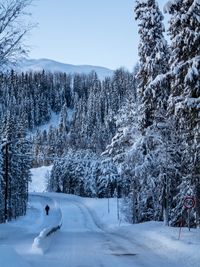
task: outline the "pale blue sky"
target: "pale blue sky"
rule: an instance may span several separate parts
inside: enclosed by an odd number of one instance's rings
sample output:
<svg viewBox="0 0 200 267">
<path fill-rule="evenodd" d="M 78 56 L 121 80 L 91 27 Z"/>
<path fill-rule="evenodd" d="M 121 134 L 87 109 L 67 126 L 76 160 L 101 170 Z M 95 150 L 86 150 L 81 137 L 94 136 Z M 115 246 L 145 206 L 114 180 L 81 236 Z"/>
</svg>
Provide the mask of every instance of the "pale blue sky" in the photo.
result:
<svg viewBox="0 0 200 267">
<path fill-rule="evenodd" d="M 133 67 L 137 60 L 137 50 L 138 42 L 137 25 L 134 19 L 133 6 L 134 8 L 134 0 L 36 0 L 31 8 L 32 16 L 32 20 L 38 23 L 38 27 L 34 29 L 28 39 L 28 43 L 31 47 L 30 58 L 47 58 L 52 59 L 66 63 L 80 65 L 84 64 L 104 66 L 113 69 L 118 68 L 122 66 L 132 70 Z M 162 7 L 166 0 L 158 0 L 159 3 Z"/>
</svg>

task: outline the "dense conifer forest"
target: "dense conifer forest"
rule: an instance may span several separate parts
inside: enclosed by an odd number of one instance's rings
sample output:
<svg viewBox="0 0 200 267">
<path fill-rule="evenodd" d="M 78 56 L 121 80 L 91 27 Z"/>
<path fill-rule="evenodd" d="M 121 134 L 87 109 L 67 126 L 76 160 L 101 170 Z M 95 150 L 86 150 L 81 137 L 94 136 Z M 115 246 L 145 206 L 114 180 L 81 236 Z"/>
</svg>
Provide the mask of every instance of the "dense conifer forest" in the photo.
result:
<svg viewBox="0 0 200 267">
<path fill-rule="evenodd" d="M 170 39 L 169 45 L 165 39 L 163 20 L 163 16 L 155 0 L 135 0 L 134 13 L 137 22 L 140 41 L 138 49 L 139 61 L 131 73 L 122 68 L 115 71 L 113 76 L 100 80 L 94 71 L 90 75 L 41 72 L 33 72 L 21 73 L 13 70 L 0 73 L 0 131 L 1 143 L 0 166 L 0 223 L 25 214 L 28 196 L 28 183 L 30 179 L 30 167 L 54 164 L 46 187 L 50 191 L 61 192 L 91 197 L 123 197 L 123 211 L 128 221 L 134 223 L 152 220 L 164 220 L 166 225 L 177 226 L 181 217 L 186 223 L 187 215 L 183 205 L 184 196 L 193 196 L 196 200 L 196 207 L 191 210 L 192 227 L 200 224 L 200 44 L 200 4 L 198 0 L 184 0 L 168 2 L 164 9 L 170 16 L 168 35 Z M 47 129 L 41 127 L 48 123 L 55 114 L 58 121 Z"/>
</svg>

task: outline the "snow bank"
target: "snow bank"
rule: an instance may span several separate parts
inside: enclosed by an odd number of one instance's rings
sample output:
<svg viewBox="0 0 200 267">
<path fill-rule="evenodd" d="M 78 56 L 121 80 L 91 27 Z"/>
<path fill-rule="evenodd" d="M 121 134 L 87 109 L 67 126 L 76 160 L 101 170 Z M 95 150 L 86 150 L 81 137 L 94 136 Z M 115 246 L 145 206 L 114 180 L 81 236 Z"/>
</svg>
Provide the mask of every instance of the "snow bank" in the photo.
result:
<svg viewBox="0 0 200 267">
<path fill-rule="evenodd" d="M 17 253 L 14 249 L 8 246 L 3 245 L 1 246 L 0 247 L 0 266 L 3 267 L 30 267 L 30 265 L 22 259 L 22 257 L 18 254 Z"/>
<path fill-rule="evenodd" d="M 121 227 L 119 232 L 117 233 L 123 236 L 130 240 L 134 237 L 140 245 L 148 248 L 148 249 L 156 251 L 157 255 L 164 256 L 174 262 L 179 262 L 179 266 L 186 266 L 199 267 L 200 257 L 199 253 L 200 243 L 200 229 L 194 229 L 192 228 L 190 232 L 186 227 L 182 228 L 180 238 L 179 240 L 179 232 L 180 228 L 176 227 L 170 227 L 164 226 L 163 222 L 155 222 L 151 221 L 153 222 L 148 222 L 132 225 L 125 227 Z"/>
<path fill-rule="evenodd" d="M 118 227 L 123 224 L 123 225 L 127 224 L 124 221 L 124 217 L 120 210 L 121 203 L 122 199 L 112 198 L 96 199 L 86 198 L 82 198 L 82 201 L 84 204 L 88 209 L 93 219 L 98 226 L 100 228 L 106 230 L 106 229 Z"/>
<path fill-rule="evenodd" d="M 33 243 L 32 246 L 32 252 L 37 254 L 41 254 L 41 255 L 45 253 L 48 249 L 51 243 L 51 237 L 49 237 L 50 235 L 61 228 L 62 223 L 60 220 L 60 222 L 57 226 L 53 227 L 46 228 L 41 231 L 39 235 L 35 238 Z"/>
<path fill-rule="evenodd" d="M 127 240 L 129 240 L 131 244 L 133 240 L 143 248 L 151 253 L 151 251 L 161 257 L 165 257 L 170 261 L 176 263 L 174 266 L 200 267 L 200 259 L 199 251 L 200 245 L 200 229 L 194 229 L 192 228 L 190 232 L 187 227 L 182 228 L 180 237 L 179 239 L 179 234 L 180 228 L 170 227 L 165 226 L 163 222 L 148 222 L 137 224 L 132 225 L 124 222 L 123 219 L 122 214 L 119 214 L 119 220 L 117 214 L 117 206 L 116 199 L 110 199 L 108 204 L 108 199 L 99 199 L 83 198 L 79 199 L 90 211 L 90 213 L 94 220 L 97 225 L 103 230 Z"/>
<path fill-rule="evenodd" d="M 32 194 L 32 197 L 40 198 L 40 199 L 44 204 L 48 204 L 50 207 L 49 215 L 44 217 L 46 222 L 42 225 L 46 226 L 41 230 L 39 234 L 34 240 L 32 246 L 32 253 L 40 254 L 44 254 L 48 249 L 51 243 L 51 236 L 49 236 L 61 228 L 62 224 L 62 213 L 60 208 L 57 202 L 49 197 L 44 196 L 35 194 L 36 195 Z"/>
</svg>

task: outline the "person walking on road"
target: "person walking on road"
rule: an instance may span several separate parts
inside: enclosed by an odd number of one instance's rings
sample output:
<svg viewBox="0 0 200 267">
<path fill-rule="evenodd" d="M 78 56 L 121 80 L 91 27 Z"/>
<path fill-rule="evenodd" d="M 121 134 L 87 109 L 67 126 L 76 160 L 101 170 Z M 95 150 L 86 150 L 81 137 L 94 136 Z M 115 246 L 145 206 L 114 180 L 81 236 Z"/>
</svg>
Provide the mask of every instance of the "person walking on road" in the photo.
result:
<svg viewBox="0 0 200 267">
<path fill-rule="evenodd" d="M 47 204 L 45 208 L 46 214 L 47 216 L 49 213 L 50 208 Z"/>
</svg>

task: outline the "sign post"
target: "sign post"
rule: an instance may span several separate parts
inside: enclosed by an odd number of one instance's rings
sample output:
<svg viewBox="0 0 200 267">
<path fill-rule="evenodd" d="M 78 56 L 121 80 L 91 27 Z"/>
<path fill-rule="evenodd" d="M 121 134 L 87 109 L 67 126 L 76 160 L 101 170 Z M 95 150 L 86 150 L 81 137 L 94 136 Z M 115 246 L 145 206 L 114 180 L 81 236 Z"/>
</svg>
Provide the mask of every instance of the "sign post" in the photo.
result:
<svg viewBox="0 0 200 267">
<path fill-rule="evenodd" d="M 183 220 L 182 215 L 179 221 L 179 233 L 178 240 L 180 240 L 181 234 L 181 230 L 183 226 Z"/>
<path fill-rule="evenodd" d="M 192 196 L 187 196 L 186 198 L 185 196 L 184 203 L 183 202 L 184 206 L 188 211 L 188 228 L 190 232 L 190 212 L 193 207 L 195 207 L 195 198 Z"/>
</svg>

